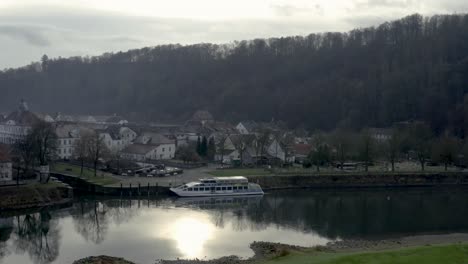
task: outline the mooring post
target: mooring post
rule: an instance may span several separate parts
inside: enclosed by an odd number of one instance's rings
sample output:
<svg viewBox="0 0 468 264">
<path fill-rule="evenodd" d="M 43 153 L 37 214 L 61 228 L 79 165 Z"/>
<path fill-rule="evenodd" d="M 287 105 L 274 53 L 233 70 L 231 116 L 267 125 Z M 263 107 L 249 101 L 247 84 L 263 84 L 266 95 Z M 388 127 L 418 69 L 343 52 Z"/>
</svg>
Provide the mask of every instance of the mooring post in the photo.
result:
<svg viewBox="0 0 468 264">
<path fill-rule="evenodd" d="M 147 196 L 151 195 L 150 194 L 150 184 L 148 181 L 147 186 Z"/>
<path fill-rule="evenodd" d="M 123 185 L 124 184 L 120 183 L 120 195 L 121 197 L 123 193 L 122 189 L 123 191 Z"/>
<path fill-rule="evenodd" d="M 138 196 L 141 196 L 141 191 L 140 186 L 141 188 L 140 183 L 141 182 L 138 182 Z"/>
<path fill-rule="evenodd" d="M 132 185 L 130 182 L 129 187 L 129 194 L 131 198 L 132 195 Z"/>
<path fill-rule="evenodd" d="M 159 191 L 158 187 L 158 183 L 156 181 L 155 185 L 156 189 L 156 195 L 158 195 L 158 191 Z"/>
</svg>

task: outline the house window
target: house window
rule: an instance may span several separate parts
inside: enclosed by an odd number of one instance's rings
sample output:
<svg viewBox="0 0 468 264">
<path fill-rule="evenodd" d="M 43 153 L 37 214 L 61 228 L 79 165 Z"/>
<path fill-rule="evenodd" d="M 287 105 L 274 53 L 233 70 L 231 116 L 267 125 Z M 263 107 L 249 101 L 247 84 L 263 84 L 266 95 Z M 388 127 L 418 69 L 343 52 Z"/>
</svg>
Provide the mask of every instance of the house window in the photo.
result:
<svg viewBox="0 0 468 264">
<path fill-rule="evenodd" d="M 163 153 L 165 150 L 165 148 L 162 148 Z"/>
</svg>

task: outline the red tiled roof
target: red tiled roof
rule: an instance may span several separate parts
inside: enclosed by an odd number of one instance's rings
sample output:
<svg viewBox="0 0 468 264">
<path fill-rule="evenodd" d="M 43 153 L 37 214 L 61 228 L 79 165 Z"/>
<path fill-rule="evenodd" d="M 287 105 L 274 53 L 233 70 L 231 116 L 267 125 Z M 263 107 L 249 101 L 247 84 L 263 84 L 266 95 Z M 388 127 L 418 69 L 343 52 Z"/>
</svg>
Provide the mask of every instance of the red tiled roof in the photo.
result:
<svg viewBox="0 0 468 264">
<path fill-rule="evenodd" d="M 296 154 L 307 156 L 311 151 L 312 149 L 312 145 L 308 144 L 295 144 L 294 146 L 294 150 Z"/>
</svg>

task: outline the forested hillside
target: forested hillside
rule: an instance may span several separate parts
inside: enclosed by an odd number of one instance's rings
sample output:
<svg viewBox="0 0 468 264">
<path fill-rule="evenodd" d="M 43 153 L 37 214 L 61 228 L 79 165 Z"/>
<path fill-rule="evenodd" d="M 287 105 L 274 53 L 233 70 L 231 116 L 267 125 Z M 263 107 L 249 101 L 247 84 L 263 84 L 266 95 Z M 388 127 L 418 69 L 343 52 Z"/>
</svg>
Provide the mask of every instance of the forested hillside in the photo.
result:
<svg viewBox="0 0 468 264">
<path fill-rule="evenodd" d="M 395 122 L 412 119 L 427 121 L 437 133 L 450 128 L 457 136 L 464 136 L 468 123 L 468 75 L 468 15 L 454 15 L 426 17 L 414 15 L 370 28 L 357 29 L 346 33 L 326 33 L 304 36 L 251 40 L 222 45 L 206 44 L 188 45 L 164 45 L 93 57 L 81 57 L 50 59 L 44 56 L 42 61 L 19 69 L 9 69 L 0 73 L 0 107 L 4 110 L 12 109 L 23 96 L 36 110 L 52 112 L 87 113 L 115 113 L 145 119 L 160 120 L 183 119 L 198 109 L 205 109 L 213 113 L 216 118 L 235 121 L 240 119 L 269 120 L 284 120 L 292 127 L 303 125 L 310 129 L 331 129 L 337 126 L 360 128 L 367 126 L 387 127 Z"/>
</svg>

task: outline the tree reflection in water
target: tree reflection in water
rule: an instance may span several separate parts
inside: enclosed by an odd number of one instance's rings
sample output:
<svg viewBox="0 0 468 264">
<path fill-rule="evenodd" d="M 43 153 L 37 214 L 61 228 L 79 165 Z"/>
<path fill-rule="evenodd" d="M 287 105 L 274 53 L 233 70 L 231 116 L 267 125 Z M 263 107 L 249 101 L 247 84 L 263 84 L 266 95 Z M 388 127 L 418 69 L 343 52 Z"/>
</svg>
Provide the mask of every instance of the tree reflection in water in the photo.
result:
<svg viewBox="0 0 468 264">
<path fill-rule="evenodd" d="M 56 220 L 52 220 L 52 217 L 48 211 L 42 211 L 38 213 L 24 215 L 15 217 L 13 237 L 12 237 L 16 255 L 17 254 L 28 254 L 33 262 L 39 264 L 46 264 L 54 261 L 57 257 L 59 253 L 59 247 L 61 239 L 59 226 Z"/>
<path fill-rule="evenodd" d="M 270 230 L 274 227 L 293 233 L 304 233 L 317 234 L 328 239 L 341 238 L 366 238 L 429 233 L 438 232 L 443 233 L 468 231 L 468 192 L 464 189 L 427 188 L 429 189 L 398 189 L 334 191 L 330 190 L 313 190 L 272 192 L 260 198 L 251 197 L 246 199 L 223 198 L 219 199 L 185 199 L 129 200 L 100 200 L 90 199 L 75 202 L 71 208 L 51 213 L 45 210 L 35 213 L 0 219 L 0 260 L 28 253 L 33 263 L 48 264 L 57 259 L 61 241 L 59 221 L 64 217 L 71 216 L 74 230 L 90 243 L 99 244 L 106 240 L 106 236 L 117 226 L 130 222 L 133 217 L 144 216 L 131 224 L 136 232 L 149 226 L 137 226 L 145 221 L 151 221 L 150 226 L 157 228 L 163 228 L 178 217 L 190 214 L 192 210 L 198 211 L 209 218 L 209 225 L 218 229 L 226 229 L 238 232 L 254 232 Z M 169 210 L 172 218 L 164 217 L 165 212 Z M 183 210 L 172 210 L 175 207 L 183 207 Z M 163 216 L 154 221 L 151 217 Z"/>
<path fill-rule="evenodd" d="M 110 223 L 114 223 L 118 225 L 129 221 L 133 217 L 138 215 L 139 207 L 134 203 L 139 204 L 138 201 L 126 200 L 81 200 L 83 201 L 76 202 L 71 210 L 71 214 L 73 219 L 75 229 L 86 241 L 90 241 L 96 244 L 98 244 L 105 240 Z"/>
<path fill-rule="evenodd" d="M 7 246 L 7 242 L 10 238 L 13 231 L 13 218 L 2 218 L 4 219 L 0 219 L 0 260 L 10 253 Z"/>
</svg>

